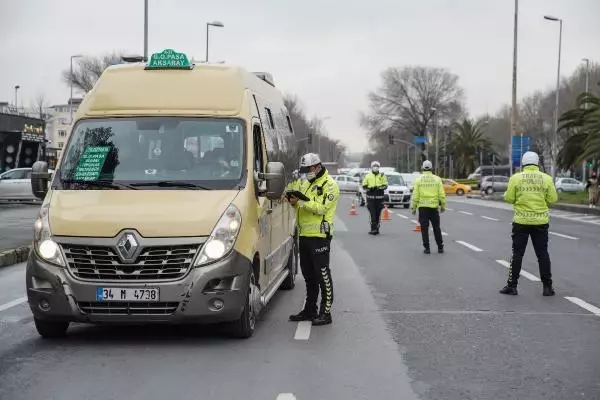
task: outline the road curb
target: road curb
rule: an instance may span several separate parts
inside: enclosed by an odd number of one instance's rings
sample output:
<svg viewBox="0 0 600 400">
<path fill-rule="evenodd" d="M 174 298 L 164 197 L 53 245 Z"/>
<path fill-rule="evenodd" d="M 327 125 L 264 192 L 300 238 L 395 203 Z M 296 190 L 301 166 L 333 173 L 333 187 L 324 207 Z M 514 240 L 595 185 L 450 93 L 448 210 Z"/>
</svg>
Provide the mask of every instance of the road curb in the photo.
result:
<svg viewBox="0 0 600 400">
<path fill-rule="evenodd" d="M 600 208 L 585 208 L 580 205 L 576 205 L 560 203 L 558 203 L 551 206 L 551 209 L 555 210 L 566 211 L 582 214 L 593 215 L 600 215 Z M 503 198 L 495 198 L 486 196 L 474 195 L 467 195 L 467 198 L 479 199 L 483 200 L 492 201 L 503 201 Z"/>
<path fill-rule="evenodd" d="M 18 248 L 13 249 L 1 250 L 0 253 L 0 268 L 9 266 L 23 262 L 27 261 L 31 248 L 30 244 L 29 246 L 22 246 Z"/>
</svg>

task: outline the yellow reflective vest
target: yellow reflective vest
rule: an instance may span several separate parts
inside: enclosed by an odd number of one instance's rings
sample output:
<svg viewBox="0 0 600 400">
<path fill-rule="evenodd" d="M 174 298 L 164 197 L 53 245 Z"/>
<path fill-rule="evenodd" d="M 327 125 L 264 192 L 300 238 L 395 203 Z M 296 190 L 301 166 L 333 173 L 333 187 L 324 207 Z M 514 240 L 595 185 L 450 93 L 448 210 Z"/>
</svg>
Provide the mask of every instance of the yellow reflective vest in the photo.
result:
<svg viewBox="0 0 600 400">
<path fill-rule="evenodd" d="M 309 237 L 332 238 L 334 230 L 334 216 L 339 198 L 339 187 L 325 169 L 323 174 L 315 179 L 312 183 L 308 181 L 303 181 L 301 187 L 300 191 L 310 199 L 310 201 L 305 201 L 299 200 L 296 205 L 298 212 L 297 217 L 297 221 L 300 237 Z"/>
<path fill-rule="evenodd" d="M 557 201 L 557 192 L 551 176 L 541 172 L 537 166 L 530 165 L 524 167 L 522 172 L 515 174 L 509 179 L 508 188 L 504 195 L 504 200 L 514 206 L 514 213 L 513 222 L 525 225 L 544 225 L 549 223 L 549 206 Z"/>
<path fill-rule="evenodd" d="M 441 206 L 445 208 L 446 206 L 446 199 L 442 181 L 441 178 L 435 175 L 430 171 L 424 171 L 416 180 L 413 187 L 411 206 L 411 210 L 415 210 L 418 208 L 437 208 Z"/>
<path fill-rule="evenodd" d="M 299 178 L 289 182 L 286 188 L 287 191 L 299 191 L 301 188 L 302 184 L 302 180 Z"/>
<path fill-rule="evenodd" d="M 376 174 L 372 172 L 368 172 L 363 179 L 362 186 L 365 190 L 367 199 L 375 199 L 379 200 L 384 198 L 385 189 L 388 185 L 388 181 L 386 176 L 380 172 Z M 384 189 L 379 189 L 381 187 Z"/>
</svg>

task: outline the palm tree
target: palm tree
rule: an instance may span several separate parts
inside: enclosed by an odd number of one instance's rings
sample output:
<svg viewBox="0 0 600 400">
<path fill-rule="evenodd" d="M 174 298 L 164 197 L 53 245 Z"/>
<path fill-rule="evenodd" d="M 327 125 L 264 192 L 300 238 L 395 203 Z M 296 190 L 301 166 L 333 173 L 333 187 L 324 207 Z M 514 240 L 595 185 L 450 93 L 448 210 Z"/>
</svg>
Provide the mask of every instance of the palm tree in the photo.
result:
<svg viewBox="0 0 600 400">
<path fill-rule="evenodd" d="M 589 159 L 596 159 L 600 158 L 600 97 L 590 93 L 584 93 L 577 98 L 577 107 L 564 113 L 559 120 L 561 124 L 559 130 L 566 132 L 571 133 L 558 155 L 557 164 L 562 168 L 568 168 L 581 163 Z"/>
<path fill-rule="evenodd" d="M 478 163 L 478 156 L 479 152 L 493 153 L 491 141 L 484 136 L 484 130 L 487 125 L 485 120 L 474 121 L 470 119 L 465 119 L 461 122 L 455 123 L 452 128 L 452 138 L 448 144 L 447 151 L 453 158 L 458 177 L 466 177 L 470 172 L 474 171 Z"/>
</svg>

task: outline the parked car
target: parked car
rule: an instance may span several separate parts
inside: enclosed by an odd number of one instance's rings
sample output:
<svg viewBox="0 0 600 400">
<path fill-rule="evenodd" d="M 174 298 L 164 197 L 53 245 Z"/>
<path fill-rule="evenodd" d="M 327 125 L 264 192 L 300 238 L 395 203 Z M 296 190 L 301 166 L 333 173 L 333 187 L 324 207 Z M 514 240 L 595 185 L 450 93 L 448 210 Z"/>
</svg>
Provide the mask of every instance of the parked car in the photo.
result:
<svg viewBox="0 0 600 400">
<path fill-rule="evenodd" d="M 332 177 L 337 183 L 340 191 L 345 192 L 349 192 L 356 193 L 359 188 L 359 178 L 346 175 L 332 175 Z"/>
<path fill-rule="evenodd" d="M 481 194 L 491 195 L 496 192 L 500 192 L 501 193 L 506 191 L 508 186 L 509 177 L 505 176 L 495 175 L 488 176 L 484 176 L 481 181 L 480 188 Z"/>
<path fill-rule="evenodd" d="M 585 184 L 575 179 L 571 178 L 557 178 L 555 185 L 557 192 L 580 192 L 585 191 Z"/>
<path fill-rule="evenodd" d="M 409 208 L 411 199 L 411 195 L 412 189 L 410 189 L 403 179 L 400 173 L 394 172 L 386 172 L 385 174 L 388 180 L 388 187 L 384 193 L 384 204 L 390 207 L 399 206 L 401 205 L 405 208 Z M 365 206 L 366 202 L 366 193 L 362 185 L 359 185 L 359 189 L 356 196 L 358 197 L 360 206 Z M 362 175 L 360 183 L 364 179 L 364 175 Z"/>
<path fill-rule="evenodd" d="M 470 193 L 472 189 L 469 185 L 462 184 L 455 181 L 451 179 L 443 179 L 443 183 L 444 189 L 445 194 L 454 194 L 460 196 L 464 195 L 466 193 Z"/>
<path fill-rule="evenodd" d="M 4 172 L 0 174 L 0 200 L 37 200 L 33 193 L 31 185 L 31 168 L 16 168 Z M 51 173 L 54 171 L 50 170 L 48 171 Z"/>
</svg>

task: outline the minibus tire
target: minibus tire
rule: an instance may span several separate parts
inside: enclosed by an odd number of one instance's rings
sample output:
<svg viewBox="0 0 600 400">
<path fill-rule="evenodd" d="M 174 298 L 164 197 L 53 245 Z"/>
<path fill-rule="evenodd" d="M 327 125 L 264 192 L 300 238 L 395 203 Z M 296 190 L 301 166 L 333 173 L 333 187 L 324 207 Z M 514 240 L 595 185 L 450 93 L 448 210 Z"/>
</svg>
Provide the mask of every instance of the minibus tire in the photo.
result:
<svg viewBox="0 0 600 400">
<path fill-rule="evenodd" d="M 259 291 L 255 284 L 254 272 L 251 269 L 249 278 L 246 298 L 244 308 L 238 320 L 230 322 L 227 327 L 231 337 L 242 339 L 246 339 L 252 337 L 255 331 L 257 318 L 251 299 L 253 286 L 255 290 Z"/>
<path fill-rule="evenodd" d="M 69 326 L 69 322 L 59 321 L 52 321 L 39 319 L 34 317 L 34 323 L 37 331 L 40 336 L 48 339 L 64 337 L 66 333 Z"/>
</svg>

